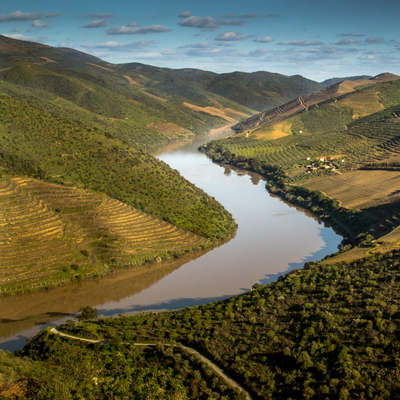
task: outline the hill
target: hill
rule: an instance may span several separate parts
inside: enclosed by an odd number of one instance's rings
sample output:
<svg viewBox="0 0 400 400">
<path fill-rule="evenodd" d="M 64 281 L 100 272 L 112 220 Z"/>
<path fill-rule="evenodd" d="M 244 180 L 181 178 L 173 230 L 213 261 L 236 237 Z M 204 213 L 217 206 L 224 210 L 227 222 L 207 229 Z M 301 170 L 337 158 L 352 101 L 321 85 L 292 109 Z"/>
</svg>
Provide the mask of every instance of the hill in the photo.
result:
<svg viewBox="0 0 400 400">
<path fill-rule="evenodd" d="M 204 135 L 210 128 L 225 125 L 227 120 L 216 115 L 232 110 L 248 117 L 257 112 L 283 103 L 293 98 L 322 88 L 322 84 L 297 76 L 289 77 L 268 72 L 219 74 L 193 69 L 174 69 L 161 68 L 135 63 L 117 65 L 108 63 L 90 55 L 72 49 L 58 48 L 22 41 L 0 36 L 0 56 L 3 66 L 0 76 L 0 91 L 16 98 L 71 119 L 78 120 L 89 126 L 105 130 L 113 130 L 115 137 L 149 151 L 168 145 L 172 142 L 190 140 L 195 135 Z M 198 111 L 184 104 L 215 109 L 213 113 Z M 154 123 L 163 122 L 162 129 Z"/>
<path fill-rule="evenodd" d="M 357 261 L 328 264 L 308 262 L 302 269 L 292 271 L 277 282 L 266 286 L 254 285 L 253 290 L 226 300 L 170 312 L 145 313 L 77 322 L 69 321 L 61 327 L 61 331 L 76 337 L 68 338 L 52 333 L 49 328 L 40 332 L 17 357 L 0 351 L 3 385 L 16 386 L 25 391 L 31 390 L 37 398 L 60 397 L 61 390 L 66 399 L 84 396 L 99 399 L 130 393 L 144 397 L 158 389 L 159 398 L 215 398 L 219 395 L 235 399 L 244 398 L 232 390 L 229 384 L 180 344 L 196 348 L 242 385 L 257 399 L 326 398 L 330 399 L 380 397 L 393 398 L 400 389 L 398 377 L 399 291 L 399 249 L 388 253 L 377 252 Z M 103 341 L 98 343 L 82 342 L 79 338 Z M 134 343 L 149 343 L 157 346 L 133 346 Z M 57 384 L 60 374 L 64 376 L 63 385 Z"/>
<path fill-rule="evenodd" d="M 173 86 L 174 93 L 190 90 L 194 96 L 199 96 L 199 93 L 204 93 L 202 98 L 206 106 L 205 98 L 211 94 L 218 95 L 220 99 L 226 99 L 251 109 L 261 111 L 281 104 L 295 97 L 324 88 L 321 84 L 307 79 L 299 75 L 289 76 L 262 71 L 251 73 L 236 72 L 219 74 L 193 69 L 172 70 L 165 68 L 151 67 L 138 63 L 131 63 L 118 66 L 121 68 L 138 73 L 151 81 L 146 90 L 155 90 L 168 94 Z M 160 82 L 153 85 L 153 81 Z"/>
<path fill-rule="evenodd" d="M 379 93 L 381 86 L 367 90 L 360 90 L 363 88 L 386 82 L 400 79 L 400 77 L 389 73 L 385 73 L 367 80 L 347 80 L 336 83 L 322 90 L 299 97 L 275 108 L 253 116 L 231 128 L 237 133 L 245 131 L 252 131 L 258 129 L 255 133 L 262 134 L 263 128 L 268 132 L 272 128 L 269 126 L 277 122 L 284 123 L 291 117 L 299 113 L 303 114 L 308 111 L 309 107 L 320 104 L 325 101 L 339 101 L 344 104 L 360 108 L 367 107 L 372 101 L 372 110 L 366 110 L 363 115 L 382 109 L 381 101 L 384 102 L 385 93 L 380 97 Z M 290 128 L 294 124 L 289 121 L 289 130 L 294 133 L 297 131 L 296 127 Z M 356 96 L 347 96 L 343 97 L 345 94 L 357 92 Z M 375 99 L 367 99 L 368 94 L 375 95 Z"/>
<path fill-rule="evenodd" d="M 309 209 L 320 218 L 334 225 L 345 237 L 343 244 L 366 243 L 371 246 L 371 239 L 377 239 L 390 232 L 399 225 L 398 214 L 400 210 L 397 181 L 400 177 L 399 148 L 400 126 L 399 122 L 400 110 L 399 98 L 400 92 L 400 80 L 396 80 L 377 84 L 316 104 L 286 120 L 286 136 L 268 140 L 271 131 L 257 134 L 257 130 L 250 135 L 236 135 L 227 139 L 210 142 L 201 149 L 215 161 L 229 164 L 263 174 L 268 180 L 267 189 L 292 203 Z M 366 234 L 370 238 L 365 241 Z"/>
<path fill-rule="evenodd" d="M 366 80 L 367 80 L 373 77 L 372 76 L 366 75 L 359 75 L 361 76 L 357 76 L 343 77 L 342 78 L 336 77 L 328 79 L 324 80 L 326 81 L 321 82 L 322 84 L 327 86 L 331 86 L 337 83 L 339 83 L 343 81 Z"/>
<path fill-rule="evenodd" d="M 210 245 L 209 240 L 172 225 L 109 197 L 102 193 L 54 184 L 27 178 L 7 178 L 0 181 L 0 224 L 1 228 L 0 283 L 0 293 L 8 294 L 52 287 L 66 282 L 100 276 L 111 272 L 115 267 L 126 266 L 139 268 L 141 264 L 181 255 L 192 250 Z"/>
<path fill-rule="evenodd" d="M 8 290 L 25 290 L 58 284 L 76 276 L 83 278 L 104 273 L 116 266 L 129 266 L 142 264 L 149 261 L 181 255 L 193 249 L 209 245 L 231 235 L 236 227 L 231 215 L 216 201 L 187 181 L 164 163 L 138 149 L 120 141 L 108 132 L 86 126 L 79 122 L 64 119 L 59 115 L 0 94 L 0 213 L 0 223 L 3 227 L 0 243 L 0 283 Z M 54 244 L 58 242 L 58 251 L 54 252 Z M 33 182 L 26 177 L 42 180 Z"/>
</svg>

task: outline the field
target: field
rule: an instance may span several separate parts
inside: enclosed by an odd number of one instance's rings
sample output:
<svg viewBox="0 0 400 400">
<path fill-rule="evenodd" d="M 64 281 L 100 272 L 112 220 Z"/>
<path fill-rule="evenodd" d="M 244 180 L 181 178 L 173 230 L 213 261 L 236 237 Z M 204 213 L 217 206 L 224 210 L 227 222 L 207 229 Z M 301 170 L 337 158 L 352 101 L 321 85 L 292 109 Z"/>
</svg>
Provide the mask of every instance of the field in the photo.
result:
<svg viewBox="0 0 400 400">
<path fill-rule="evenodd" d="M 259 139 L 270 140 L 274 140 L 285 136 L 292 135 L 291 127 L 291 123 L 287 120 L 281 121 L 274 124 L 264 126 L 251 132 L 251 136 L 254 136 Z"/>
<path fill-rule="evenodd" d="M 382 104 L 381 99 L 376 91 L 375 91 L 373 87 L 361 91 L 357 91 L 346 96 L 338 100 L 338 104 L 343 104 L 349 106 L 353 108 L 353 119 L 355 119 L 380 111 L 384 109 L 384 105 Z"/>
<path fill-rule="evenodd" d="M 141 211 L 100 193 L 72 187 L 67 187 L 27 178 L 9 178 L 0 181 L 0 293 L 12 293 L 53 286 L 73 280 L 78 280 L 107 273 L 114 267 L 125 266 L 138 266 L 144 263 L 183 254 L 191 250 L 208 245 L 208 240 L 199 236 L 151 216 Z"/>
<path fill-rule="evenodd" d="M 370 171 L 358 170 L 340 174 L 336 174 L 326 177 L 316 178 L 311 181 L 301 184 L 312 190 L 318 190 L 330 197 L 338 199 L 343 207 L 350 208 L 354 208 L 363 209 L 373 207 L 382 204 L 400 201 L 400 172 L 379 170 L 380 171 Z"/>
</svg>

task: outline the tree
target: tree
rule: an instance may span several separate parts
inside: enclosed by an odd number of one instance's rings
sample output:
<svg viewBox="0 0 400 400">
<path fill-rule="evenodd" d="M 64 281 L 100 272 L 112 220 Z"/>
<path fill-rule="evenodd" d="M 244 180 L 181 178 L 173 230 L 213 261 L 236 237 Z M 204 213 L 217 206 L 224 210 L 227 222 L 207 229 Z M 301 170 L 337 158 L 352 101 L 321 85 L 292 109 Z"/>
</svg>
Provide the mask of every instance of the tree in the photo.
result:
<svg viewBox="0 0 400 400">
<path fill-rule="evenodd" d="M 80 321 L 88 320 L 90 319 L 94 319 L 98 317 L 99 313 L 97 309 L 90 306 L 87 306 L 79 308 L 79 312 L 81 312 L 82 313 L 74 318 L 78 319 Z"/>
</svg>

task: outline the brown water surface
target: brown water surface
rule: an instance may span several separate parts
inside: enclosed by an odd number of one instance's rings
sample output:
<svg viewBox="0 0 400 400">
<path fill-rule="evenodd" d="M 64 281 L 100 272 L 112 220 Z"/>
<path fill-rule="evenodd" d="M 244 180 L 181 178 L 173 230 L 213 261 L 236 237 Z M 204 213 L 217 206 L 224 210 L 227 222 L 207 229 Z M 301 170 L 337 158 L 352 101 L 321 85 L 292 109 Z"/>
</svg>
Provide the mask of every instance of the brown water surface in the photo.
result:
<svg viewBox="0 0 400 400">
<path fill-rule="evenodd" d="M 22 347 L 27 337 L 34 336 L 42 327 L 61 323 L 77 312 L 80 307 L 90 305 L 99 309 L 100 314 L 109 316 L 146 310 L 175 309 L 225 298 L 249 290 L 254 283 L 259 282 L 264 284 L 276 280 L 278 276 L 291 269 L 301 267 L 306 261 L 319 259 L 335 251 L 341 239 L 331 228 L 327 228 L 309 215 L 286 204 L 276 197 L 271 197 L 265 189 L 265 183 L 259 175 L 213 164 L 207 157 L 196 150 L 202 142 L 231 132 L 221 129 L 211 133 L 206 139 L 156 156 L 178 171 L 186 178 L 222 203 L 232 214 L 239 226 L 236 236 L 226 243 L 215 248 L 193 253 L 179 259 L 146 266 L 143 271 L 119 270 L 104 279 L 70 284 L 53 290 L 9 297 L 0 297 L 0 348 L 13 351 Z"/>
</svg>

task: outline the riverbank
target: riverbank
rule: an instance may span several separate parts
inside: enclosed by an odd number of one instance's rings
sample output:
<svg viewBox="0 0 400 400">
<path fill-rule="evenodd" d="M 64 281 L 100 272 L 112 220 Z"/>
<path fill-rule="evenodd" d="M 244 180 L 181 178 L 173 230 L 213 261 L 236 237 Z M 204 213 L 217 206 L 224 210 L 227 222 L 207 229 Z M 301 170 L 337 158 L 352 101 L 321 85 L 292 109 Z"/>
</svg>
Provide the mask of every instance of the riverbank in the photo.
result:
<svg viewBox="0 0 400 400">
<path fill-rule="evenodd" d="M 311 190 L 301 186 L 290 185 L 286 183 L 287 177 L 283 169 L 278 166 L 272 165 L 254 158 L 249 158 L 242 156 L 235 156 L 216 143 L 209 143 L 200 147 L 199 151 L 203 152 L 215 162 L 224 165 L 232 165 L 242 169 L 255 172 L 260 174 L 267 180 L 266 189 L 271 193 L 280 197 L 289 203 L 300 206 L 312 212 L 317 218 L 330 224 L 345 237 L 342 242 L 343 246 L 350 244 L 357 244 L 363 241 L 367 235 L 366 231 L 375 223 L 369 216 L 360 211 L 355 209 L 351 210 L 341 206 L 337 200 L 330 198 L 319 191 Z"/>
<path fill-rule="evenodd" d="M 113 273 L 101 279 L 78 281 L 50 290 L 0 298 L 0 329 L 0 348 L 12 351 L 22 348 L 26 339 L 33 336 L 46 326 L 65 323 L 66 314 L 75 314 L 80 307 L 88 305 L 99 309 L 100 315 L 107 316 L 136 313 L 142 310 L 172 310 L 211 302 L 216 299 L 220 300 L 249 290 L 257 282 L 265 284 L 276 280 L 290 270 L 302 267 L 305 262 L 320 259 L 336 251 L 341 239 L 331 228 L 325 227 L 312 218 L 269 195 L 265 188 L 265 183 L 256 174 L 224 169 L 196 150 L 199 144 L 193 143 L 182 148 L 156 156 L 218 201 L 233 215 L 239 227 L 234 238 L 224 244 L 188 254 L 180 258 L 145 265 L 142 274 L 135 274 L 131 269 L 115 268 Z M 217 135 L 201 139 L 206 142 L 217 137 Z M 297 232 L 307 232 L 303 236 Z"/>
</svg>

